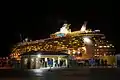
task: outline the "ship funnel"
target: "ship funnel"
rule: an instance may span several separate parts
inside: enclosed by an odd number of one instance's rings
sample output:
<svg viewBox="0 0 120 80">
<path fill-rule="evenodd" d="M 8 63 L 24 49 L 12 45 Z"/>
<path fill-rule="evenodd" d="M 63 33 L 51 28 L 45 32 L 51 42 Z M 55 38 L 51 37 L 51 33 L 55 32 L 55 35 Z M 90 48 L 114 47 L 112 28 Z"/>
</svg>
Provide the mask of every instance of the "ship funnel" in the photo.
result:
<svg viewBox="0 0 120 80">
<path fill-rule="evenodd" d="M 69 26 L 71 25 L 69 24 L 63 24 L 63 26 L 64 27 L 60 28 L 60 33 L 66 33 L 66 34 L 70 32 Z"/>
<path fill-rule="evenodd" d="M 86 20 L 82 26 L 81 30 L 79 31 L 84 32 L 86 31 L 86 29 L 87 21 Z"/>
</svg>

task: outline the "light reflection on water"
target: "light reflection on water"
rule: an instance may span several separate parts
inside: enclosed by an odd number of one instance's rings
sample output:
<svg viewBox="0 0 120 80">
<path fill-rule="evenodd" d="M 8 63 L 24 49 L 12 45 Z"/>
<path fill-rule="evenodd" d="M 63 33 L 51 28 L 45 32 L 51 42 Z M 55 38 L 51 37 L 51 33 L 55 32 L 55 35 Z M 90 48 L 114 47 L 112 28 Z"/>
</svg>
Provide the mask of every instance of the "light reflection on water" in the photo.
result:
<svg viewBox="0 0 120 80">
<path fill-rule="evenodd" d="M 119 80 L 120 69 L 97 69 L 87 68 L 89 69 L 83 68 L 79 68 L 81 69 L 73 69 L 55 70 L 49 71 L 46 69 L 41 70 L 39 69 L 27 70 L 21 71 L 23 70 L 0 70 L 0 80 L 112 80 L 116 79 L 114 80 L 118 79 Z"/>
<path fill-rule="evenodd" d="M 47 76 L 55 73 L 47 70 L 50 68 L 41 68 L 43 69 L 38 69 L 24 70 L 11 70 L 13 69 L 5 70 L 0 70 L 0 80 L 55 80 L 53 79 L 49 79 L 52 77 L 49 78 L 49 76 Z M 47 77 L 48 79 L 44 78 Z M 51 69 L 54 70 L 54 68 Z"/>
</svg>

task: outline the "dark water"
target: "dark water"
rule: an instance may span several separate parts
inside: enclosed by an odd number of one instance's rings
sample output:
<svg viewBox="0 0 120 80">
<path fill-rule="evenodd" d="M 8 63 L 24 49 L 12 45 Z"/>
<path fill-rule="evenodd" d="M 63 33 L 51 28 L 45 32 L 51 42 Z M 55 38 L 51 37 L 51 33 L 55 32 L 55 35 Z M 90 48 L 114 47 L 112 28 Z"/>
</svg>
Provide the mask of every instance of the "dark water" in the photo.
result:
<svg viewBox="0 0 120 80">
<path fill-rule="evenodd" d="M 101 68 L 96 69 L 95 67 L 95 69 L 83 68 L 79 68 L 77 69 L 61 69 L 49 71 L 47 70 L 39 70 L 41 69 L 33 70 L 10 70 L 12 69 L 4 70 L 0 70 L 0 80 L 120 80 L 120 69 L 112 68 L 106 69 L 108 68 L 104 69 L 106 68 L 99 69 Z"/>
</svg>

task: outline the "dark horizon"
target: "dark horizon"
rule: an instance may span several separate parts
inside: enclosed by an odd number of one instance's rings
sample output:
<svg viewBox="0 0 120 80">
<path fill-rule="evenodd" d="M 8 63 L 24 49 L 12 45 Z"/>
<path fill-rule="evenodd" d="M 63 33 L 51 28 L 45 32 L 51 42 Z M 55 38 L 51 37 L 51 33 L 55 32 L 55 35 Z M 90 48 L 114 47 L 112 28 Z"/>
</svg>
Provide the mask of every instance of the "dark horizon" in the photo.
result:
<svg viewBox="0 0 120 80">
<path fill-rule="evenodd" d="M 30 4 L 22 3 L 22 7 L 21 8 L 21 3 L 18 4 L 13 6 L 7 5 L 7 8 L 4 7 L 2 14 L 2 19 L 3 23 L 0 25 L 2 26 L 1 31 L 1 37 L 3 38 L 2 40 L 5 44 L 2 43 L 3 47 L 3 54 L 0 54 L 0 56 L 5 56 L 9 54 L 10 54 L 10 50 L 11 46 L 20 41 L 20 35 L 21 33 L 24 38 L 27 37 L 34 40 L 37 39 L 45 38 L 49 37 L 49 33 L 50 34 L 60 30 L 59 29 L 64 22 L 66 20 L 69 24 L 70 22 L 71 26 L 70 28 L 73 30 L 80 30 L 81 27 L 84 22 L 84 21 L 88 21 L 87 28 L 91 28 L 92 30 L 99 29 L 100 29 L 102 34 L 103 32 L 108 40 L 113 42 L 117 48 L 117 54 L 119 51 L 119 44 L 120 44 L 119 40 L 120 40 L 118 37 L 119 33 L 118 31 L 119 31 L 118 27 L 117 27 L 113 25 L 114 19 L 114 17 L 112 7 L 112 3 L 111 1 L 107 2 L 104 1 L 104 4 L 103 2 L 97 3 L 99 2 L 94 2 L 97 4 L 95 4 L 92 2 L 86 2 L 87 7 L 83 4 L 77 3 L 65 4 L 61 3 L 52 5 L 50 5 L 54 3 L 49 2 L 49 4 L 47 3 L 45 7 L 44 7 L 39 4 Z M 83 1 L 82 3 L 84 3 Z"/>
</svg>

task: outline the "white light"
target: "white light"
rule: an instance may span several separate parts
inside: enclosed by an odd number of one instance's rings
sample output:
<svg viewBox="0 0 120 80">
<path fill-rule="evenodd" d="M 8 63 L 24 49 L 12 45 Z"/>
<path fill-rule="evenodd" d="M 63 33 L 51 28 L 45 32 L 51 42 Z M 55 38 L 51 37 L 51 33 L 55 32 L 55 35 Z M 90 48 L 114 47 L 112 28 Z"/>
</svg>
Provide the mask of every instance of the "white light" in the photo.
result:
<svg viewBox="0 0 120 80">
<path fill-rule="evenodd" d="M 45 58 L 45 61 L 47 61 L 47 58 Z"/>
<path fill-rule="evenodd" d="M 28 38 L 25 38 L 26 43 L 28 40 Z"/>
<path fill-rule="evenodd" d="M 78 53 L 79 54 L 80 54 L 79 50 Z"/>
<path fill-rule="evenodd" d="M 36 56 L 41 57 L 41 55 L 39 54 Z"/>
<path fill-rule="evenodd" d="M 88 38 L 87 37 L 83 38 L 84 40 L 84 42 L 90 43 L 92 41 Z"/>
<path fill-rule="evenodd" d="M 105 46 L 104 46 L 105 48 L 107 47 Z"/>
<path fill-rule="evenodd" d="M 94 45 L 97 46 L 97 44 Z"/>
<path fill-rule="evenodd" d="M 34 61 L 33 57 L 31 60 Z"/>
<path fill-rule="evenodd" d="M 72 51 L 68 50 L 68 54 L 72 53 L 70 52 Z"/>
<path fill-rule="evenodd" d="M 106 46 L 109 47 L 111 46 Z"/>
<path fill-rule="evenodd" d="M 100 32 L 100 30 L 95 30 L 95 32 Z"/>
</svg>

